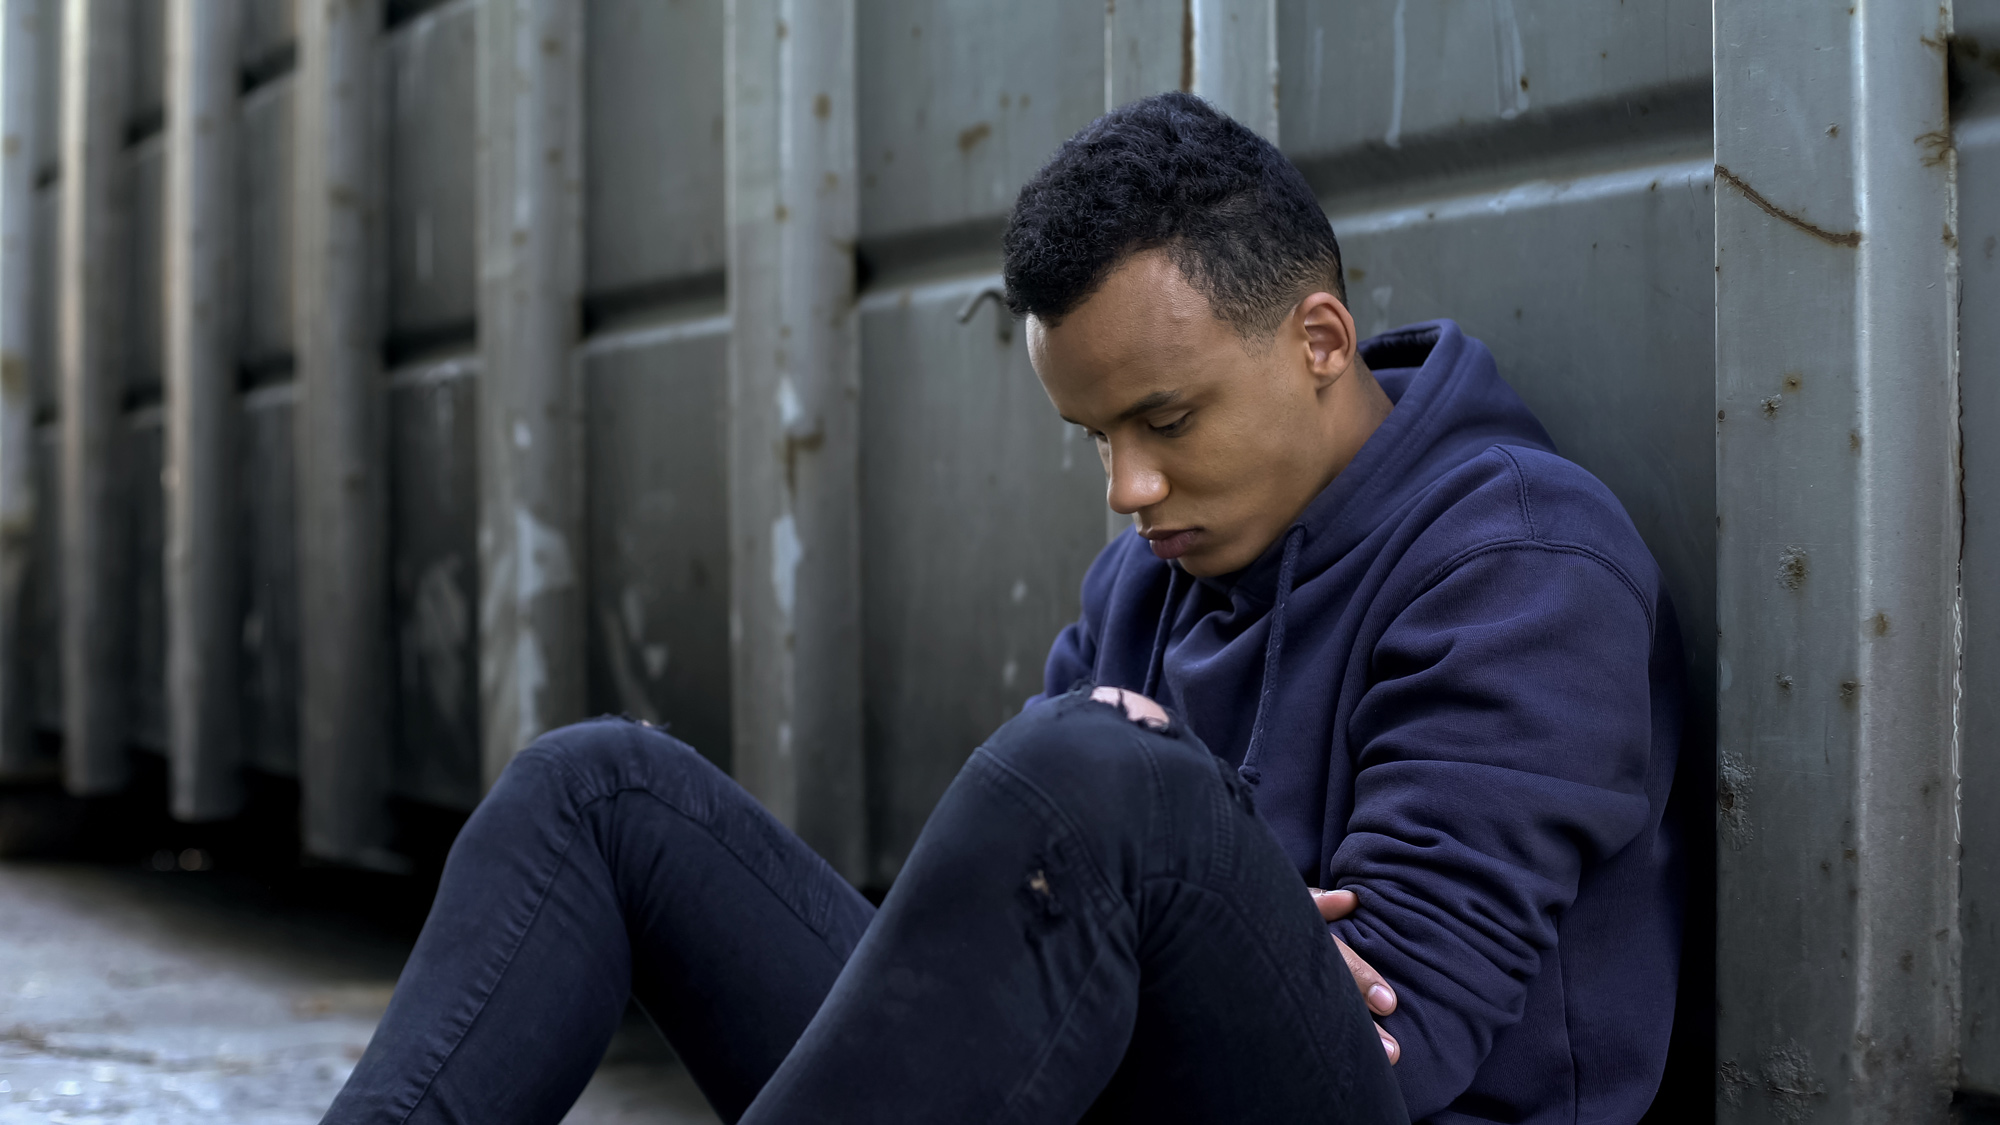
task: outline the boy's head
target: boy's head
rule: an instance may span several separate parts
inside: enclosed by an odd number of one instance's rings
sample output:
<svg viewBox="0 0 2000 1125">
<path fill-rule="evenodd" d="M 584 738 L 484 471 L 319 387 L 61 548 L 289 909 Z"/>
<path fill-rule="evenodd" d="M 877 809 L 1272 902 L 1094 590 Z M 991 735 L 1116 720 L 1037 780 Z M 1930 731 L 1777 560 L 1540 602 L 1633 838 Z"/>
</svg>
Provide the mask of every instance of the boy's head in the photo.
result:
<svg viewBox="0 0 2000 1125">
<path fill-rule="evenodd" d="M 1110 507 L 1129 515 L 1159 553 L 1198 575 L 1226 574 L 1252 562 L 1350 459 L 1388 411 L 1387 401 L 1357 354 L 1353 321 L 1346 308 L 1339 246 L 1304 177 L 1272 145 L 1191 95 L 1170 92 L 1107 113 L 1070 139 L 1021 191 L 1005 237 L 1005 276 L 1009 306 L 1028 321 L 1029 354 L 1059 414 L 1090 431 L 1105 462 Z"/>
</svg>

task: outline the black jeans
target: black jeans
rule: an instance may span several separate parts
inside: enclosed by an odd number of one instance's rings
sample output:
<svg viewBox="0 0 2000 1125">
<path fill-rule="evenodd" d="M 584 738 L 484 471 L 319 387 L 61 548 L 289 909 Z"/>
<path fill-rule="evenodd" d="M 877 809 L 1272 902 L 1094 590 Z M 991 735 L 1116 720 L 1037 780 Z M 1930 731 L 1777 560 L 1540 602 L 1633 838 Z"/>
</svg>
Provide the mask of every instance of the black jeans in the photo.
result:
<svg viewBox="0 0 2000 1125">
<path fill-rule="evenodd" d="M 723 1118 L 757 1122 L 1408 1121 L 1367 1009 L 1312 903 L 1233 771 L 1183 729 L 1149 730 L 1075 692 L 1027 710 L 977 750 L 942 799 L 879 912 L 729 778 L 665 732 L 619 719 L 598 719 L 546 734 L 515 761 L 466 825 L 449 858 L 438 898 L 382 1023 L 326 1122 L 558 1122 L 600 1061 L 629 996 L 636 994 Z"/>
</svg>

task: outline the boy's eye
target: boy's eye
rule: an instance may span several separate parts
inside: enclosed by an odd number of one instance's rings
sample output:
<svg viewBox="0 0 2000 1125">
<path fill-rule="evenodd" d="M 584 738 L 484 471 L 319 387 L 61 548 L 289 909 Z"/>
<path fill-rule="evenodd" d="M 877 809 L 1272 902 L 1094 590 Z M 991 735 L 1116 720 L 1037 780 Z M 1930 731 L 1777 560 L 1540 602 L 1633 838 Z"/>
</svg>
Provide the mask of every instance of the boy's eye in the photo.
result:
<svg viewBox="0 0 2000 1125">
<path fill-rule="evenodd" d="M 1155 433 L 1165 436 L 1171 436 L 1180 432 L 1185 428 L 1192 412 L 1182 414 L 1169 421 L 1151 423 L 1150 427 Z"/>
</svg>

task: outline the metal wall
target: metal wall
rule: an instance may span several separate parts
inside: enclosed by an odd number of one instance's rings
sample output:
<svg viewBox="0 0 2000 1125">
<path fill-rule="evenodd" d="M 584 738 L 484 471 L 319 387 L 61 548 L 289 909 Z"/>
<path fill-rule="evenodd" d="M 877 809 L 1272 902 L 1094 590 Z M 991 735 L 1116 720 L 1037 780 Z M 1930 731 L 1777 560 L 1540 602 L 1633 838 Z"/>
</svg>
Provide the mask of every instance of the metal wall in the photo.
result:
<svg viewBox="0 0 2000 1125">
<path fill-rule="evenodd" d="M 0 199 L 0 772 L 115 789 L 128 753 L 167 755 L 182 816 L 227 816 L 236 764 L 302 781 L 308 847 L 336 860 L 390 866 L 388 800 L 469 808 L 528 732 L 603 710 L 665 724 L 740 777 L 858 882 L 886 884 L 964 756 L 1030 693 L 1108 525 L 1093 448 L 1054 417 L 996 300 L 999 232 L 1015 192 L 1058 142 L 1107 107 L 1161 88 L 1190 87 L 1277 140 L 1318 190 L 1347 255 L 1351 304 L 1364 333 L 1447 315 L 1485 342 L 1563 448 L 1616 492 L 1663 566 L 1685 640 L 1692 697 L 1677 817 L 1689 833 L 1693 903 L 1673 1106 L 1743 1120 L 1887 1120 L 1892 1099 L 2000 1087 L 2000 835 L 1977 811 L 2000 799 L 2000 611 L 1988 578 L 2000 564 L 2000 464 L 1976 437 L 2000 430 L 1992 307 L 2000 298 L 2000 6 L 1961 0 L 1954 25 L 1835 5 L 1809 15 L 1690 0 L 1581 5 L 1541 0 L 447 0 L 297 10 L 286 0 L 243 0 L 231 31 L 154 0 L 6 0 Z M 169 300 L 178 209 L 229 195 L 234 363 L 203 366 Z M 235 36 L 234 178 L 189 202 L 171 171 L 203 159 L 170 124 L 202 34 Z M 174 551 L 181 486 L 227 507 L 234 593 L 215 606 L 174 593 L 199 567 Z M 225 378 L 231 488 L 203 485 L 176 419 Z M 1963 308 L 1962 381 L 1929 334 L 1905 371 L 1854 325 L 1934 324 L 1953 285 Z M 1940 217 L 1930 256 L 1885 258 L 1893 207 L 1864 214 L 1869 193 Z M 1937 90 L 1949 41 L 1954 103 L 1928 148 L 1896 90 Z M 188 735 L 191 698 L 235 707 L 229 747 Z M 1720 864 L 1722 997 L 1714 1035 L 1709 873 Z M 1963 572 L 1952 563 L 1957 408 L 1963 407 Z M 219 628 L 238 639 L 227 676 L 186 655 Z M 1721 715 L 1720 857 L 1713 777 Z"/>
</svg>

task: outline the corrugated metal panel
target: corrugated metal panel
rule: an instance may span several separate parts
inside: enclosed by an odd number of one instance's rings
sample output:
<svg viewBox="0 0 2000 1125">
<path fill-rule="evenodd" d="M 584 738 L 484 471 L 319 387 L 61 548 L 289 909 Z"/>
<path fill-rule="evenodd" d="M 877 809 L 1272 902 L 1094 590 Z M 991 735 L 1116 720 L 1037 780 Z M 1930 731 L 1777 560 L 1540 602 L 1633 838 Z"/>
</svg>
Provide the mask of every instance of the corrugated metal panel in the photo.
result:
<svg viewBox="0 0 2000 1125">
<path fill-rule="evenodd" d="M 481 795 L 478 730 L 478 625 L 476 424 L 477 360 L 468 355 L 405 367 L 391 375 L 388 419 L 393 482 L 390 499 L 393 592 L 399 678 L 399 728 L 393 784 L 401 795 L 443 806 L 470 809 Z"/>
<path fill-rule="evenodd" d="M 46 520 L 38 525 L 23 596 L 30 616 L 27 623 L 28 685 L 34 727 L 41 732 L 61 731 L 63 723 L 62 666 L 58 658 L 60 631 L 61 565 L 59 536 L 51 533 Z M 50 514 L 58 510 L 57 470 L 60 464 L 59 427 L 52 422 L 36 427 L 36 483 L 38 511 Z"/>
<path fill-rule="evenodd" d="M 727 492 L 723 475 L 728 319 L 721 314 L 601 335 L 583 353 L 586 404 L 590 612 L 588 643 L 593 711 L 626 714 L 665 726 L 722 766 L 731 760 Z"/>
<path fill-rule="evenodd" d="M 997 227 L 1011 207 L 1015 192 L 1063 139 L 1103 111 L 1104 13 L 1100 5 L 1074 3 L 1043 6 L 1028 20 L 1014 6 L 936 0 L 889 0 L 861 5 L 857 32 L 862 235 L 866 241 L 918 234 L 981 219 L 992 226 L 980 248 L 997 252 Z"/>
<path fill-rule="evenodd" d="M 294 0 L 251 0 L 243 5 L 239 65 L 247 72 L 253 74 L 272 69 L 279 64 L 289 68 L 288 55 L 295 49 L 296 29 L 296 14 Z"/>
<path fill-rule="evenodd" d="M 245 587 L 239 668 L 243 679 L 242 739 L 245 760 L 251 767 L 282 776 L 296 776 L 298 769 L 298 694 L 300 671 L 295 511 L 297 498 L 293 450 L 295 387 L 288 382 L 255 389 L 244 396 L 240 431 L 242 471 L 239 511 L 243 526 L 239 572 Z"/>
<path fill-rule="evenodd" d="M 258 88 L 241 101 L 239 143 L 241 229 L 238 233 L 238 276 L 244 291 L 238 322 L 240 360 L 254 383 L 290 377 L 293 351 L 291 252 L 293 212 L 290 186 L 293 152 L 294 81 L 288 76 Z"/>
<path fill-rule="evenodd" d="M 706 290 L 719 293 L 726 250 L 723 225 L 724 117 L 723 94 L 723 0 L 690 0 L 665 5 L 654 0 L 589 0 L 585 13 L 586 64 L 585 171 L 585 289 L 592 296 L 620 294 L 638 302 L 681 295 L 660 283 L 710 276 Z"/>
<path fill-rule="evenodd" d="M 161 393 L 164 349 L 162 223 L 164 195 L 164 143 L 156 134 L 125 154 L 125 171 L 130 212 L 127 228 L 129 251 L 121 272 L 127 288 L 127 311 L 123 326 L 125 366 L 125 401 L 129 404 L 157 401 Z"/>
<path fill-rule="evenodd" d="M 2000 1097 L 2000 817 L 1992 814 L 2000 805 L 2000 314 L 2000 135 L 2000 0 L 1958 0 L 1953 73 L 1963 88 L 1953 108 L 1953 132 L 1958 151 L 1961 388 L 1965 534 L 1961 579 L 1964 602 L 1960 813 L 1963 866 L 1961 877 L 1964 984 L 1962 1058 L 1964 1086 Z"/>
<path fill-rule="evenodd" d="M 990 303 L 960 324 L 957 311 L 1000 279 L 978 275 L 881 290 L 863 302 L 863 504 L 866 695 L 873 861 L 871 877 L 884 884 L 897 872 L 935 802 L 975 746 L 1041 688 L 1044 657 L 1057 632 L 1077 617 L 1081 576 L 1104 543 L 1103 473 L 1093 444 L 1055 415 L 1027 360 L 1025 339 L 1002 309 Z"/>
<path fill-rule="evenodd" d="M 126 116 L 128 133 L 149 135 L 162 129 L 165 103 L 166 4 L 157 0 L 138 0 L 130 5 L 129 86 Z"/>
<path fill-rule="evenodd" d="M 476 4 L 463 0 L 428 11 L 395 29 L 383 45 L 388 78 L 387 211 L 388 334 L 399 350 L 422 350 L 444 340 L 457 345 L 472 340 L 476 301 L 475 94 Z"/>
</svg>

